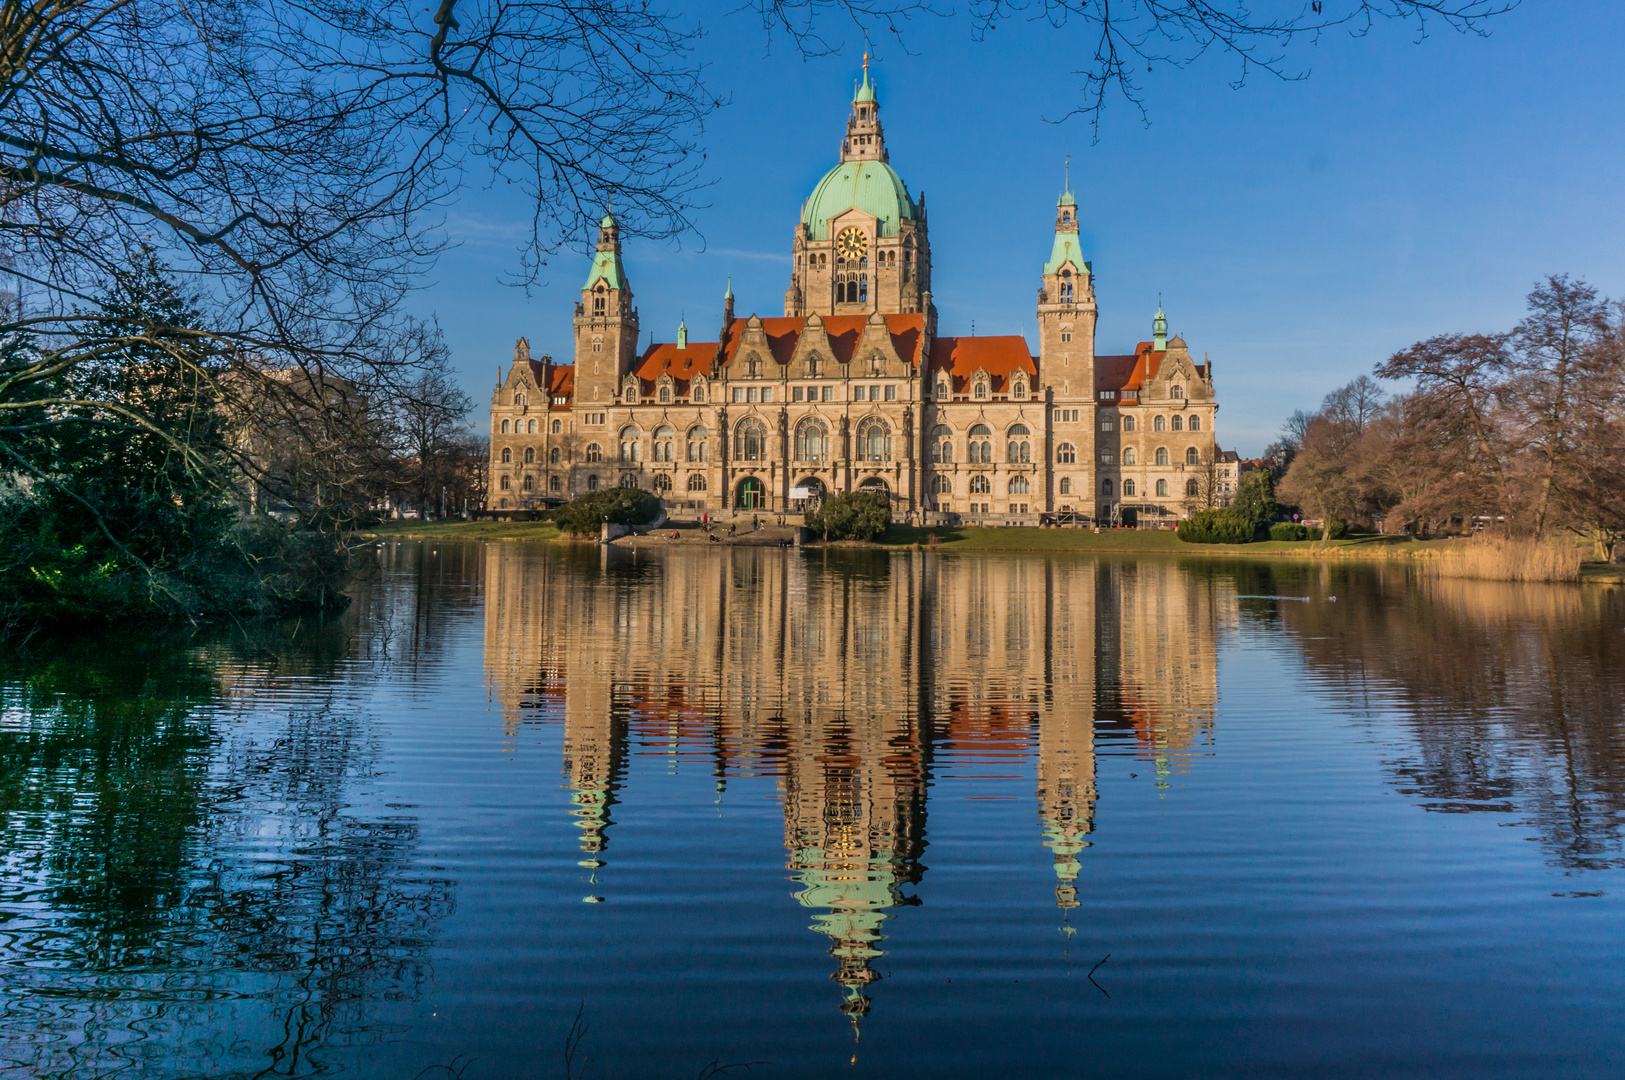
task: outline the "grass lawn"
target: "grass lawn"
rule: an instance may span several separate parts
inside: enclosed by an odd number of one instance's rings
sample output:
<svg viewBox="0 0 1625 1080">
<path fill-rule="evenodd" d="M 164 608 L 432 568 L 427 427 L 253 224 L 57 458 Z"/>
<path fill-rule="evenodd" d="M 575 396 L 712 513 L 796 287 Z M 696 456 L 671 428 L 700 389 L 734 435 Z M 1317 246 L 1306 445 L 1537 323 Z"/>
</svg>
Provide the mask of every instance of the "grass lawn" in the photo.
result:
<svg viewBox="0 0 1625 1080">
<path fill-rule="evenodd" d="M 560 534 L 559 530 L 552 522 L 452 521 L 427 521 L 403 519 L 384 522 L 360 534 L 365 537 L 381 539 L 409 539 L 522 540 L 545 541 L 556 540 Z"/>
</svg>

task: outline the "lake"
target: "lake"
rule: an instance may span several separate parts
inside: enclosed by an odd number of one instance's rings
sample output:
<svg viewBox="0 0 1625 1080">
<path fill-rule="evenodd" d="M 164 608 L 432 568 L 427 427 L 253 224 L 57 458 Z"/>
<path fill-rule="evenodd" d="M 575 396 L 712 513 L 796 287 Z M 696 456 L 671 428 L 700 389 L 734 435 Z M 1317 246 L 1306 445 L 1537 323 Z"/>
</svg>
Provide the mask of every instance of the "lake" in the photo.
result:
<svg viewBox="0 0 1625 1080">
<path fill-rule="evenodd" d="M 64 1077 L 694 1077 L 729 1063 L 749 1077 L 1597 1077 L 1625 1066 L 1625 590 L 1419 579 L 1407 565 L 741 549 L 638 551 L 501 543 L 388 542 L 369 550 L 351 609 L 340 617 L 153 639 L 146 627 L 0 659 L 0 1075 Z"/>
</svg>

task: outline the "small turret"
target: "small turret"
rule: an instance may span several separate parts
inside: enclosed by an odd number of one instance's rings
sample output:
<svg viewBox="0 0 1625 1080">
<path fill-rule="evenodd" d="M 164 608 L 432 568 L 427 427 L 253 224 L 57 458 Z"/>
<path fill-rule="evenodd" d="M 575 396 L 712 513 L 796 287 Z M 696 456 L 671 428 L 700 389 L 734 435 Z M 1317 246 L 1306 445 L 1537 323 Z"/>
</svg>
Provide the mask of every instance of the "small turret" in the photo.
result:
<svg viewBox="0 0 1625 1080">
<path fill-rule="evenodd" d="M 1161 300 L 1159 295 L 1159 306 L 1153 321 L 1153 339 L 1152 346 L 1154 352 L 1165 352 L 1167 348 L 1167 321 L 1161 305 Z"/>
<path fill-rule="evenodd" d="M 680 319 L 680 323 L 677 334 L 677 349 L 687 349 L 688 334 L 686 326 L 686 320 Z"/>
<path fill-rule="evenodd" d="M 731 274 L 728 279 L 727 290 L 724 297 L 723 327 L 724 335 L 734 319 L 734 311 L 735 297 L 731 285 Z"/>
</svg>

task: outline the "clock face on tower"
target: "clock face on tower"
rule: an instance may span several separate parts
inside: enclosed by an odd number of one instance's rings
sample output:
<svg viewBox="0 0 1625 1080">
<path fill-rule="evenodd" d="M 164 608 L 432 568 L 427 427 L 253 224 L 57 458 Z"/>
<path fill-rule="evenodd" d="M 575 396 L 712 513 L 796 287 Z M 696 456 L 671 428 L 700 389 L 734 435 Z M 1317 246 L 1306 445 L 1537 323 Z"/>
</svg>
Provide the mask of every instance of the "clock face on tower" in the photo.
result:
<svg viewBox="0 0 1625 1080">
<path fill-rule="evenodd" d="M 862 257 L 866 250 L 868 240 L 862 230 L 854 227 L 850 227 L 843 230 L 838 236 L 836 246 L 838 255 L 847 258 L 855 258 Z"/>
</svg>

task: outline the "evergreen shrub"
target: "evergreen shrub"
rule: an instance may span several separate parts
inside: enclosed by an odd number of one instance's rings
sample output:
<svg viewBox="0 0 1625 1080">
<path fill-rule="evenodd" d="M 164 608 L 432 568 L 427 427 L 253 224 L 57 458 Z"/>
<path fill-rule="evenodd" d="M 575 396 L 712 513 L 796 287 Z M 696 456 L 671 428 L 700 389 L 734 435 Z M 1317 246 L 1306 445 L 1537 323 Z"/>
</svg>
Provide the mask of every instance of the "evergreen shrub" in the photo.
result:
<svg viewBox="0 0 1625 1080">
<path fill-rule="evenodd" d="M 660 516 L 660 502 L 654 495 L 641 489 L 626 487 L 612 487 L 581 495 L 558 509 L 552 516 L 562 532 L 579 536 L 596 535 L 607 517 L 608 522 L 638 527 L 651 525 Z"/>
<path fill-rule="evenodd" d="M 1269 532 L 1271 540 L 1278 541 L 1301 541 L 1310 539 L 1308 527 L 1301 524 L 1290 522 L 1282 522 L 1271 525 Z"/>
<path fill-rule="evenodd" d="M 1182 542 L 1197 544 L 1244 544 L 1252 541 L 1256 531 L 1254 523 L 1249 517 L 1230 509 L 1197 511 L 1179 524 L 1176 534 Z"/>
<path fill-rule="evenodd" d="M 891 522 L 890 498 L 887 494 L 864 491 L 857 491 L 824 501 L 816 510 L 810 508 L 806 513 L 804 522 L 807 527 L 819 533 L 827 540 L 873 540 L 886 532 Z"/>
</svg>

